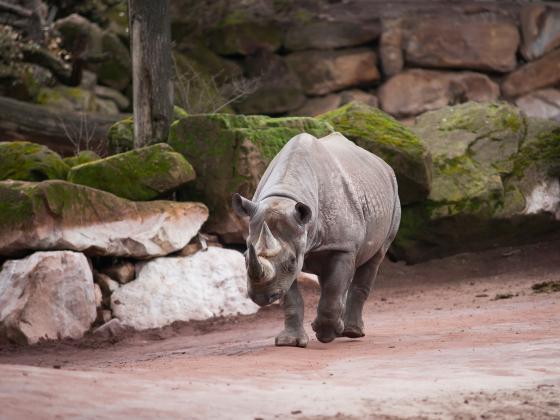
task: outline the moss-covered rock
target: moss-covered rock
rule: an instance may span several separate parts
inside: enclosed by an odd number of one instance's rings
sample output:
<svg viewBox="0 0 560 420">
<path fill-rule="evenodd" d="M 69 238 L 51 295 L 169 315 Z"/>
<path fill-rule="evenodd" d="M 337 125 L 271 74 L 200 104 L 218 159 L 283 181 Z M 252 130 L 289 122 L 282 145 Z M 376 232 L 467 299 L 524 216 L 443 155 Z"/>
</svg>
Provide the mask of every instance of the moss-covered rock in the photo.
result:
<svg viewBox="0 0 560 420">
<path fill-rule="evenodd" d="M 63 161 L 71 168 L 78 165 L 95 161 L 102 158 L 96 153 L 89 150 L 85 150 L 80 152 L 74 156 L 63 158 Z"/>
<path fill-rule="evenodd" d="M 318 118 L 331 124 L 338 131 L 361 147 L 383 158 L 395 171 L 399 187 L 399 195 L 402 203 L 409 203 L 419 201 L 427 197 L 430 190 L 431 178 L 431 156 L 425 146 L 411 130 L 377 108 L 356 102 L 352 102 L 336 110 L 324 114 Z"/>
<path fill-rule="evenodd" d="M 41 87 L 38 92 L 36 99 L 36 103 L 54 108 L 60 111 L 73 111 L 94 112 L 98 110 L 98 107 L 95 96 L 92 92 L 76 87 L 69 87 L 60 85 L 52 88 L 46 87 Z"/>
<path fill-rule="evenodd" d="M 233 213 L 230 205 L 232 193 L 238 192 L 251 197 L 259 180 L 271 160 L 292 137 L 303 132 L 309 133 L 317 137 L 322 137 L 333 131 L 328 123 L 309 118 L 291 117 L 281 118 L 220 114 L 207 114 L 205 115 L 193 115 L 175 122 L 172 127 L 169 142 L 174 149 L 181 153 L 193 164 L 198 176 L 195 182 L 180 191 L 182 197 L 190 200 L 195 199 L 203 202 L 209 206 L 211 216 L 206 228 L 210 231 L 220 234 L 223 239 L 230 242 L 239 243 L 243 242 L 244 223 Z"/>
<path fill-rule="evenodd" d="M 404 207 L 401 227 L 391 251 L 394 256 L 413 262 L 462 251 L 480 249 L 491 246 L 533 240 L 560 229 L 560 187 L 557 182 L 560 171 L 560 123 L 525 118 L 517 109 L 506 103 L 470 103 L 444 108 L 419 116 L 413 129 L 432 154 L 433 160 L 433 176 L 431 192 L 427 200 Z"/>
<path fill-rule="evenodd" d="M 163 201 L 133 202 L 99 190 L 59 180 L 51 180 L 40 182 L 0 181 L 0 257 L 20 256 L 36 250 L 72 250 L 94 255 L 147 258 L 165 255 L 182 249 L 198 231 L 208 216 L 208 209 L 201 203 L 182 203 Z"/>
<path fill-rule="evenodd" d="M 69 167 L 58 154 L 52 151 L 45 146 L 29 142 L 21 141 L 14 141 L 12 142 L 0 142 L 0 180 L 10 179 L 24 181 L 40 181 L 50 179 L 65 179 L 68 173 Z"/>
<path fill-rule="evenodd" d="M 107 134 L 107 144 L 109 152 L 112 154 L 122 153 L 134 149 L 134 124 L 133 117 L 131 116 L 117 122 L 110 127 Z M 176 120 L 187 117 L 189 114 L 182 108 L 176 105 L 175 104 L 173 118 L 176 122 Z"/>
<path fill-rule="evenodd" d="M 165 144 L 156 144 L 76 166 L 71 169 L 68 175 L 68 181 L 109 192 L 121 197 L 136 201 L 144 201 L 151 200 L 173 191 L 195 178 L 195 173 L 191 165 L 181 154 L 174 152 L 170 146 Z"/>
</svg>

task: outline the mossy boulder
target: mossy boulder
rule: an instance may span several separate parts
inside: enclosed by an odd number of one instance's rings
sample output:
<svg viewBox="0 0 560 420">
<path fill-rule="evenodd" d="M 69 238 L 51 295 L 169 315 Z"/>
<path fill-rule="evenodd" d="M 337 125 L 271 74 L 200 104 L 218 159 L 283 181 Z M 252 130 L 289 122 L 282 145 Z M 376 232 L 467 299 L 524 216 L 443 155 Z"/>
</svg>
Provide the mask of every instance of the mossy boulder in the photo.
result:
<svg viewBox="0 0 560 420">
<path fill-rule="evenodd" d="M 317 117 L 331 124 L 335 130 L 340 132 L 361 147 L 383 158 L 394 170 L 397 177 L 401 202 L 405 204 L 420 201 L 426 198 L 430 190 L 432 165 L 431 156 L 426 147 L 411 130 L 387 114 L 377 108 L 357 102 L 352 102 L 340 108 Z"/>
<path fill-rule="evenodd" d="M 95 161 L 102 158 L 96 153 L 89 150 L 85 150 L 78 153 L 77 155 L 63 158 L 63 161 L 71 168 L 78 165 Z"/>
<path fill-rule="evenodd" d="M 404 206 L 401 227 L 391 250 L 395 257 L 414 262 L 468 250 L 482 249 L 490 246 L 523 242 L 536 239 L 560 230 L 560 187 L 557 182 L 560 171 L 560 123 L 525 118 L 518 109 L 506 103 L 491 103 L 483 104 L 471 102 L 430 112 L 418 117 L 413 130 L 433 155 L 433 175 L 431 192 L 425 201 Z"/>
<path fill-rule="evenodd" d="M 60 155 L 52 151 L 45 146 L 25 141 L 14 141 L 12 142 L 0 142 L 0 181 L 7 179 L 25 181 L 40 181 L 50 179 L 65 179 L 69 170 L 69 166 L 64 162 Z"/>
<path fill-rule="evenodd" d="M 68 181 L 76 184 L 80 184 L 112 193 L 120 197 L 136 201 L 144 201 L 151 200 L 173 191 L 195 178 L 195 173 L 191 165 L 181 154 L 177 153 L 167 144 L 156 144 L 76 166 L 72 168 L 68 174 Z"/>
<path fill-rule="evenodd" d="M 208 216 L 208 209 L 201 203 L 180 203 L 169 201 L 132 202 L 103 191 L 59 180 L 50 180 L 41 182 L 0 181 L 0 258 L 22 256 L 34 251 L 45 250 L 73 250 L 92 255 L 139 258 L 151 258 L 165 255 L 182 249 L 198 231 Z"/>
<path fill-rule="evenodd" d="M 69 87 L 60 85 L 52 88 L 46 87 L 41 87 L 38 92 L 36 99 L 36 103 L 54 108 L 60 111 L 72 111 L 93 112 L 98 111 L 98 106 L 95 95 L 90 91 L 82 89 L 78 87 Z"/>
<path fill-rule="evenodd" d="M 134 121 L 132 116 L 116 122 L 109 129 L 107 135 L 108 148 L 109 152 L 113 154 L 122 153 L 134 149 Z M 177 120 L 188 116 L 188 113 L 182 108 L 176 105 L 174 107 L 173 119 Z"/>
<path fill-rule="evenodd" d="M 184 199 L 202 201 L 210 207 L 210 217 L 206 229 L 220 235 L 223 240 L 233 243 L 242 243 L 245 226 L 242 220 L 235 215 L 231 208 L 231 196 L 235 191 L 251 198 L 256 188 L 257 184 L 269 163 L 285 144 L 295 135 L 306 132 L 320 138 L 333 131 L 329 124 L 312 118 L 293 117 L 279 118 L 222 114 L 191 115 L 178 121 L 172 125 L 169 143 L 173 148 L 184 155 L 193 165 L 197 173 L 197 180 L 178 192 Z"/>
</svg>

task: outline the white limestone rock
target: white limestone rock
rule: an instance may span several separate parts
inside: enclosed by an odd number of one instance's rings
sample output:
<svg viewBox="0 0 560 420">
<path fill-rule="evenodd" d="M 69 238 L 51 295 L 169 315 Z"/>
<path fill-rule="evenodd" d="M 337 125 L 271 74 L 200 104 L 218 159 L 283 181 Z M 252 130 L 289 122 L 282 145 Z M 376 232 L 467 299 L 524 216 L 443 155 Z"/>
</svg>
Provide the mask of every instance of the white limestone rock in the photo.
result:
<svg viewBox="0 0 560 420">
<path fill-rule="evenodd" d="M 125 325 L 140 330 L 165 326 L 176 321 L 205 320 L 213 317 L 255 313 L 259 308 L 247 297 L 246 284 L 246 271 L 244 259 L 240 252 L 214 247 L 209 247 L 207 251 L 202 251 L 186 257 L 168 257 L 158 258 L 145 263 L 138 264 L 136 268 L 137 276 L 136 280 L 122 286 L 111 295 L 111 305 L 114 315 Z"/>
</svg>

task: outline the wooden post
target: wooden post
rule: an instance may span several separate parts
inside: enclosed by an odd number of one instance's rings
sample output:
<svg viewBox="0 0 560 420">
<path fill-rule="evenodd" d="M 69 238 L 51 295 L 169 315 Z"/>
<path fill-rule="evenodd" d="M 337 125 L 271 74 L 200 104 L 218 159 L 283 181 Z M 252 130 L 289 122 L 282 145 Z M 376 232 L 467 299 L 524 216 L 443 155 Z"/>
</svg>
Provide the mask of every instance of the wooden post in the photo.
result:
<svg viewBox="0 0 560 420">
<path fill-rule="evenodd" d="M 171 34 L 169 10 L 169 0 L 128 0 L 129 12 L 129 26 L 131 41 L 133 85 L 134 143 L 135 148 L 159 142 L 166 142 L 171 121 L 173 98 L 171 45 Z"/>
</svg>

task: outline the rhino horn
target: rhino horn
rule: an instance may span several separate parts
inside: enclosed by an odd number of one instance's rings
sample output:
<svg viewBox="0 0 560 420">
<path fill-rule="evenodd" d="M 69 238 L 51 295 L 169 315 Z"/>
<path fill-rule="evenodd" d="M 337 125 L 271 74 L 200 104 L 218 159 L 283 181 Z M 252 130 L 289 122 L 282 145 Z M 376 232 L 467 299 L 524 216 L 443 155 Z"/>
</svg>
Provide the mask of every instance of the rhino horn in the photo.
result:
<svg viewBox="0 0 560 420">
<path fill-rule="evenodd" d="M 266 257 L 273 257 L 279 254 L 281 250 L 281 246 L 278 240 L 274 237 L 269 228 L 266 222 L 264 222 L 261 229 L 259 237 L 256 244 L 256 248 L 258 255 Z"/>
<path fill-rule="evenodd" d="M 248 274 L 250 279 L 258 280 L 262 278 L 264 274 L 264 269 L 259 260 L 254 246 L 251 243 L 248 250 L 249 254 L 248 265 Z"/>
</svg>

